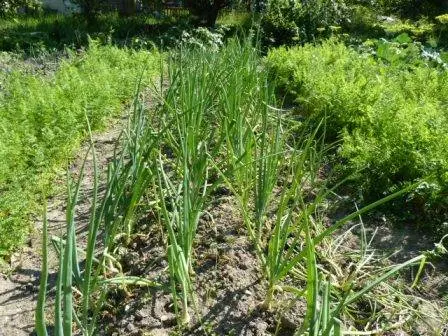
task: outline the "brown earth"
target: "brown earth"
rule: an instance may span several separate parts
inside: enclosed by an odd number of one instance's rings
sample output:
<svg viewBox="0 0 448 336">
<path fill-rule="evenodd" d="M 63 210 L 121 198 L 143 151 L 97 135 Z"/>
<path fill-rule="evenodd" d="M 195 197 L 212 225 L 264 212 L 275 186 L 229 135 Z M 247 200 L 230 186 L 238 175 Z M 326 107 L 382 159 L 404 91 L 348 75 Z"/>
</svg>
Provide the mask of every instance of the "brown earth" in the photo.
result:
<svg viewBox="0 0 448 336">
<path fill-rule="evenodd" d="M 279 335 L 293 335 L 295 328 L 299 325 L 305 310 L 302 302 L 285 294 L 277 296 L 275 311 L 269 312 L 260 307 L 265 294 L 265 285 L 260 276 L 260 265 L 249 242 L 235 203 L 232 196 L 227 195 L 226 190 L 221 190 L 224 194 L 216 198 L 201 218 L 196 239 L 195 266 L 195 288 L 196 302 L 191 312 L 193 322 L 188 330 L 177 331 L 176 322 L 171 295 L 168 289 L 162 290 L 136 289 L 129 298 L 119 290 L 110 297 L 109 310 L 103 322 L 106 326 L 102 335 L 170 335 L 177 332 L 183 335 L 245 335 L 257 336 L 272 335 L 277 331 Z M 121 251 L 123 270 L 129 274 L 150 278 L 168 286 L 167 265 L 164 255 L 165 238 L 158 227 L 143 224 L 146 231 L 142 231 L 128 249 Z"/>
</svg>

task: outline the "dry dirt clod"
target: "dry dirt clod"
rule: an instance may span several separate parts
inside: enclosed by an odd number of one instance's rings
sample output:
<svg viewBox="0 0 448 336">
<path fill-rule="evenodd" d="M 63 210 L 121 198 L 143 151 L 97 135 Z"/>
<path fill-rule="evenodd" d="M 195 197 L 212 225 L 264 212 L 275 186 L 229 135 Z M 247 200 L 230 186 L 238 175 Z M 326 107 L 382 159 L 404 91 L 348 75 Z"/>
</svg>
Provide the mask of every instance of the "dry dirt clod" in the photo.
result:
<svg viewBox="0 0 448 336">
<path fill-rule="evenodd" d="M 138 331 L 136 327 L 133 323 L 129 323 L 126 325 L 126 329 L 125 327 L 126 331 L 127 331 L 131 333 L 136 333 Z"/>
</svg>

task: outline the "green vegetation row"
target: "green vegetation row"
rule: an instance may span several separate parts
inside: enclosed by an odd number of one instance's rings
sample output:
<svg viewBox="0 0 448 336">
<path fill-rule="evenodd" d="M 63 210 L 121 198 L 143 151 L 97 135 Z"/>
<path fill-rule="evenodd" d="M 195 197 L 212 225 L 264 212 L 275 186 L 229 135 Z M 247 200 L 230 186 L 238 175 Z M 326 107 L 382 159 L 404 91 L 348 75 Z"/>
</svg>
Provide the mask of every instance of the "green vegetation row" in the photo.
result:
<svg viewBox="0 0 448 336">
<path fill-rule="evenodd" d="M 233 31 L 240 29 L 249 30 L 254 24 L 260 24 L 262 44 L 267 47 L 300 44 L 326 38 L 330 36 L 350 34 L 349 38 L 358 40 L 395 36 L 402 33 L 406 33 L 417 41 L 432 47 L 446 47 L 448 42 L 446 37 L 448 28 L 446 9 L 442 6 L 438 10 L 412 20 L 406 17 L 399 17 L 385 7 L 357 1 L 327 1 L 315 0 L 304 3 L 279 0 L 271 0 L 259 11 L 221 11 L 214 28 L 226 27 Z M 178 16 L 162 15 L 158 12 L 141 13 L 130 16 L 121 16 L 115 12 L 106 12 L 90 18 L 82 15 L 73 15 L 47 14 L 0 18 L 0 50 L 12 51 L 24 51 L 29 54 L 35 54 L 43 51 L 62 50 L 66 47 L 79 48 L 88 45 L 88 36 L 109 43 L 137 48 L 145 48 L 154 44 L 160 47 L 173 46 L 184 30 L 189 30 L 197 26 L 197 22 L 189 15 Z"/>
<path fill-rule="evenodd" d="M 228 188 L 238 207 L 246 234 L 259 261 L 258 271 L 262 280 L 263 309 L 270 311 L 278 309 L 276 297 L 287 291 L 295 299 L 306 303 L 306 313 L 302 323 L 296 327 L 296 335 L 342 335 L 346 331 L 353 334 L 375 334 L 398 329 L 411 330 L 424 321 L 427 314 L 419 311 L 420 297 L 405 294 L 386 281 L 395 278 L 403 268 L 420 263 L 415 284 L 428 258 L 438 254 L 425 252 L 402 264 L 386 265 L 375 257 L 360 221 L 362 236 L 359 249 L 342 251 L 349 232 L 343 227 L 368 211 L 405 194 L 416 185 L 411 185 L 343 217 L 328 226 L 325 222 L 326 202 L 337 187 L 330 187 L 320 174 L 328 148 L 321 134 L 323 122 L 310 129 L 309 124 L 301 122 L 276 105 L 275 82 L 268 82 L 267 73 L 261 69 L 259 53 L 249 40 L 231 40 L 219 50 L 181 46 L 169 56 L 167 66 L 166 89 L 153 91 L 161 104 L 153 111 L 146 111 L 136 95 L 133 112 L 119 152 L 108 166 L 106 190 L 103 196 L 98 195 L 98 180 L 94 182 L 87 247 L 77 242 L 75 210 L 81 182 L 69 180 L 66 235 L 52 238 L 60 257 L 54 312 L 54 334 L 68 336 L 73 334 L 96 335 L 101 329 L 101 311 L 107 303 L 108 293 L 118 286 L 129 293 L 137 286 L 149 286 L 157 290 L 171 292 L 181 334 L 201 318 L 192 313 L 198 300 L 195 287 L 197 230 L 205 222 L 200 219 L 214 199 L 214 191 L 224 186 Z M 136 277 L 123 272 L 118 254 L 120 247 L 130 245 L 139 233 L 139 218 L 146 213 L 155 214 L 144 221 L 145 226 L 152 225 L 156 231 L 163 230 L 169 280 L 161 275 Z M 38 336 L 46 335 L 45 301 L 46 277 L 42 277 L 36 321 Z M 48 271 L 45 259 L 42 270 L 45 275 Z M 352 266 L 348 272 L 344 267 L 348 260 Z M 443 245 L 439 244 L 437 253 L 443 253 Z M 409 316 L 409 320 L 401 321 L 400 316 Z"/>
<path fill-rule="evenodd" d="M 334 40 L 315 45 L 271 50 L 265 61 L 272 75 L 280 81 L 282 89 L 297 106 L 297 113 L 311 117 L 315 124 L 325 117 L 328 140 L 341 140 L 338 152 L 348 172 L 356 174 L 356 186 L 362 189 L 365 199 L 373 199 L 424 177 L 431 176 L 430 182 L 423 184 L 405 200 L 412 219 L 423 218 L 436 231 L 443 231 L 442 223 L 447 221 L 448 163 L 447 151 L 448 147 L 448 73 L 444 67 L 432 66 L 426 63 L 415 65 L 410 63 L 405 50 L 386 50 L 384 45 L 375 53 L 376 57 L 366 53 L 360 53 Z M 380 59 L 381 53 L 388 58 Z"/>
<path fill-rule="evenodd" d="M 302 44 L 311 42 L 337 34 L 344 34 L 348 33 L 350 38 L 356 39 L 377 38 L 403 33 L 407 33 L 424 43 L 428 43 L 432 45 L 447 46 L 446 32 L 448 28 L 446 21 L 447 5 L 437 0 L 385 0 L 378 1 L 368 0 L 364 1 L 352 0 L 314 0 L 303 2 L 299 1 L 271 0 L 266 2 L 266 7 L 261 16 L 261 26 L 263 31 L 262 40 L 265 45 L 274 46 Z"/>
<path fill-rule="evenodd" d="M 175 46 L 178 40 L 182 38 L 183 32 L 193 30 L 194 26 L 189 17 L 181 16 L 158 16 L 146 14 L 141 14 L 129 17 L 123 17 L 114 12 L 98 15 L 91 21 L 82 16 L 76 15 L 48 14 L 35 16 L 27 16 L 16 18 L 0 18 L 0 50 L 6 51 L 23 52 L 28 55 L 36 56 L 44 52 L 51 52 L 67 48 L 76 49 L 88 47 L 90 37 L 103 44 L 110 44 L 129 47 L 135 49 L 147 49 L 155 45 L 160 49 Z M 243 12 L 224 12 L 218 19 L 218 24 L 233 30 L 237 27 L 250 27 L 251 14 Z"/>
<path fill-rule="evenodd" d="M 164 20 L 157 20 L 150 16 L 143 15 L 126 18 L 121 17 L 116 13 L 109 13 L 96 17 L 94 21 L 89 21 L 81 16 L 56 14 L 50 14 L 35 16 L 28 16 L 15 19 L 9 18 L 0 18 L 0 49 L 7 51 L 25 51 L 31 54 L 36 54 L 43 50 L 62 50 L 66 47 L 77 48 L 88 46 L 89 36 L 104 43 L 112 41 L 118 44 L 132 45 L 135 38 L 143 36 L 147 39 L 152 38 L 157 42 L 156 36 L 161 32 L 168 30 L 176 22 L 171 17 Z"/>
<path fill-rule="evenodd" d="M 86 134 L 86 116 L 90 121 L 92 129 L 97 130 L 103 127 L 107 118 L 118 115 L 122 110 L 123 106 L 133 95 L 137 79 L 136 74 L 141 68 L 147 68 L 144 84 L 159 70 L 159 55 L 155 52 L 137 52 L 110 46 L 100 47 L 92 41 L 89 50 L 77 54 L 68 50 L 68 57 L 61 61 L 56 72 L 45 76 L 27 73 L 18 68 L 0 74 L 2 83 L 0 94 L 0 191 L 1 195 L 0 212 L 0 255 L 6 255 L 24 242 L 30 229 L 28 222 L 30 214 L 39 200 L 39 194 L 50 192 L 47 188 L 61 167 L 65 165 Z"/>
</svg>

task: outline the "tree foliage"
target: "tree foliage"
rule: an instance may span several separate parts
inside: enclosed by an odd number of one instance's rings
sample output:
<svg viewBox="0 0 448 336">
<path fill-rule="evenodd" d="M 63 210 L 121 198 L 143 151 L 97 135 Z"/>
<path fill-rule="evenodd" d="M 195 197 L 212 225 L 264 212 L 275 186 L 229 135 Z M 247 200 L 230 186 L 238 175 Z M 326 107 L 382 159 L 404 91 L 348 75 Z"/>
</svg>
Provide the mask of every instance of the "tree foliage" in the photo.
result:
<svg viewBox="0 0 448 336">
<path fill-rule="evenodd" d="M 349 8 L 344 0 L 308 0 L 304 1 L 290 0 L 271 0 L 267 2 L 262 21 L 262 27 L 266 44 L 277 46 L 285 44 L 294 44 L 300 42 L 312 41 L 315 37 L 329 34 L 349 19 Z"/>
<path fill-rule="evenodd" d="M 103 0 L 71 0 L 74 4 L 78 5 L 81 10 L 81 11 L 86 17 L 91 18 L 99 11 L 100 11 Z"/>
<path fill-rule="evenodd" d="M 380 9 L 387 14 L 397 14 L 404 17 L 410 17 L 416 18 L 420 16 L 434 16 L 442 13 L 448 10 L 448 2 L 445 0 L 379 0 Z"/>
<path fill-rule="evenodd" d="M 0 0 L 0 16 L 11 15 L 17 13 L 17 11 L 21 9 L 26 10 L 35 10 L 39 9 L 41 5 L 40 1 L 36 0 Z"/>
<path fill-rule="evenodd" d="M 219 11 L 229 5 L 231 1 L 229 0 L 185 0 L 184 3 L 186 7 L 190 10 L 191 14 L 197 18 L 201 24 L 204 24 L 208 26 L 213 26 L 216 22 L 217 16 L 218 18 Z"/>
</svg>

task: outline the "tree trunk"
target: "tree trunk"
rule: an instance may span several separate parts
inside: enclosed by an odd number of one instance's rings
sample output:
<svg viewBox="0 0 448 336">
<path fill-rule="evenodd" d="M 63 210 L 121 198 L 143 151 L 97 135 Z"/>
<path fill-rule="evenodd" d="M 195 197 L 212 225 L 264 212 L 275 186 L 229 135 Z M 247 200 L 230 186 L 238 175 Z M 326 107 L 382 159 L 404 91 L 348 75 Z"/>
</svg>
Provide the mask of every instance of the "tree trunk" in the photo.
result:
<svg viewBox="0 0 448 336">
<path fill-rule="evenodd" d="M 215 0 L 211 3 L 207 0 L 185 0 L 185 6 L 190 9 L 190 12 L 199 19 L 200 23 L 205 25 L 209 27 L 213 27 L 216 23 L 219 13 L 219 11 L 225 7 L 227 3 L 227 0 Z"/>
<path fill-rule="evenodd" d="M 207 27 L 211 27 L 215 26 L 217 18 L 218 18 L 220 8 L 213 6 L 209 12 L 208 13 L 204 13 L 206 16 L 205 20 Z"/>
<path fill-rule="evenodd" d="M 135 14 L 136 12 L 136 0 L 122 0 L 122 4 L 120 10 L 120 14 L 124 16 L 130 16 Z"/>
</svg>

